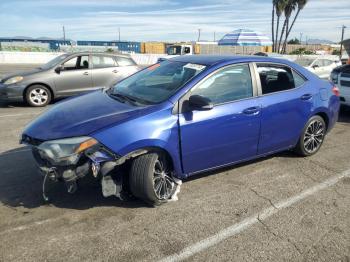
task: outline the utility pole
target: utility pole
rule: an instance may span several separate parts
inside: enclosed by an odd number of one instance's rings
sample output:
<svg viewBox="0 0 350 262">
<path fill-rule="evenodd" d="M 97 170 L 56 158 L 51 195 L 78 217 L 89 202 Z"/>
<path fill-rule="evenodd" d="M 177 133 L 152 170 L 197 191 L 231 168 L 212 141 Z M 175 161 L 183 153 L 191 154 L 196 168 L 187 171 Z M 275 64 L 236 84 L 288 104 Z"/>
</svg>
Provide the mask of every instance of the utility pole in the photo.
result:
<svg viewBox="0 0 350 262">
<path fill-rule="evenodd" d="M 63 28 L 63 39 L 65 45 L 66 40 L 65 27 L 64 25 Z"/>
<path fill-rule="evenodd" d="M 120 27 L 118 27 L 118 41 L 120 42 L 121 41 L 120 34 Z"/>
<path fill-rule="evenodd" d="M 300 36 L 300 37 L 299 41 L 302 46 L 302 39 L 303 33 L 301 31 Z"/>
<path fill-rule="evenodd" d="M 341 41 L 340 46 L 340 60 L 342 57 L 343 46 L 344 34 L 346 26 L 344 25 L 343 24 L 342 29 Z"/>
<path fill-rule="evenodd" d="M 214 30 L 214 43 L 216 40 L 216 32 Z"/>
<path fill-rule="evenodd" d="M 198 38 L 197 42 L 201 41 L 200 40 L 201 33 L 201 29 L 198 29 Z"/>
</svg>

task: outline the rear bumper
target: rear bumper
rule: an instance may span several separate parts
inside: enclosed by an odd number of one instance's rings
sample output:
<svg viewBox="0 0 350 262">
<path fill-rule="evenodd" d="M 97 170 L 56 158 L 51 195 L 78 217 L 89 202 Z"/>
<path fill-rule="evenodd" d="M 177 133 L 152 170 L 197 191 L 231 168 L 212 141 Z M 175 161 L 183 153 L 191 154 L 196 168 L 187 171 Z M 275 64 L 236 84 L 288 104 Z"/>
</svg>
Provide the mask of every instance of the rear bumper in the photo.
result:
<svg viewBox="0 0 350 262">
<path fill-rule="evenodd" d="M 23 96 L 23 92 L 25 88 L 25 86 L 23 85 L 6 85 L 0 84 L 0 101 L 13 102 L 20 102 L 24 101 Z"/>
</svg>

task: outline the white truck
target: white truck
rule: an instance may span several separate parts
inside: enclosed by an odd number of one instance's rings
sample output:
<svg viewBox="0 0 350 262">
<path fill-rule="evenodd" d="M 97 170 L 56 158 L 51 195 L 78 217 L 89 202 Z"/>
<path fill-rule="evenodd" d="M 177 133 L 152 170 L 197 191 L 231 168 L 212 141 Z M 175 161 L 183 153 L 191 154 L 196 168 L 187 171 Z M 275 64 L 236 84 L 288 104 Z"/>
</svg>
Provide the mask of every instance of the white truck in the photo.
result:
<svg viewBox="0 0 350 262">
<path fill-rule="evenodd" d="M 188 55 L 191 55 L 195 53 L 194 50 L 194 45 L 186 44 L 179 44 L 177 45 L 171 45 L 167 47 L 167 55 L 170 56 Z"/>
<path fill-rule="evenodd" d="M 166 56 L 162 57 L 158 59 L 158 62 L 160 62 L 173 57 L 184 55 L 191 55 L 196 54 L 195 45 L 189 44 L 176 44 L 168 46 L 166 52 L 167 52 Z"/>
</svg>

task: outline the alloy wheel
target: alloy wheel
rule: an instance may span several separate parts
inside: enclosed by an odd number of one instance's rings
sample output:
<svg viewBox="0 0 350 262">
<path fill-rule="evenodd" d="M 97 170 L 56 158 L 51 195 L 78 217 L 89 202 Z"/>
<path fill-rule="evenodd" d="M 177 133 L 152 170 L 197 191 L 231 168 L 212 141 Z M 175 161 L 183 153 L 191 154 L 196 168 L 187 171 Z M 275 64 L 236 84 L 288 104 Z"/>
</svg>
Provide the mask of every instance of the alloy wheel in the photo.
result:
<svg viewBox="0 0 350 262">
<path fill-rule="evenodd" d="M 324 124 L 320 121 L 316 119 L 310 123 L 305 132 L 303 141 L 304 143 L 304 149 L 310 154 L 314 153 L 315 152 L 319 149 L 323 142 L 325 133 L 325 129 Z"/>
<path fill-rule="evenodd" d="M 156 162 L 155 162 L 153 179 L 154 191 L 158 199 L 163 200 L 169 199 L 172 195 L 174 191 L 175 185 L 176 187 L 174 180 L 172 179 L 171 172 L 165 160 L 158 158 Z"/>
<path fill-rule="evenodd" d="M 45 89 L 40 88 L 36 88 L 32 90 L 31 90 L 29 94 L 29 98 L 31 102 L 35 105 L 39 106 L 43 105 L 48 101 L 49 95 Z"/>
</svg>

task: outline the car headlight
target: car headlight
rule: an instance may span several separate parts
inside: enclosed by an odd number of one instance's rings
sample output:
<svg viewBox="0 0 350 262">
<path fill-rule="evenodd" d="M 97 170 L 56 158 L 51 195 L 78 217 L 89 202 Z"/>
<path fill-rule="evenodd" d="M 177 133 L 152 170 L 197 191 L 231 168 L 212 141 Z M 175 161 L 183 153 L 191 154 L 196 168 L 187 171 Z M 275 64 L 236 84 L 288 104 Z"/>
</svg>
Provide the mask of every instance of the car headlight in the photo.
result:
<svg viewBox="0 0 350 262">
<path fill-rule="evenodd" d="M 76 164 L 80 157 L 80 153 L 81 153 L 90 148 L 98 144 L 98 141 L 93 138 L 89 137 L 74 137 L 76 138 L 71 138 L 55 140 L 48 141 L 44 142 L 38 146 L 39 154 L 44 158 L 49 159 L 53 162 L 57 164 L 66 164 L 64 165 L 72 164 Z"/>
<path fill-rule="evenodd" d="M 4 83 L 6 85 L 14 84 L 19 82 L 23 80 L 23 77 L 21 76 L 14 76 L 16 77 L 12 77 L 6 80 Z"/>
</svg>

